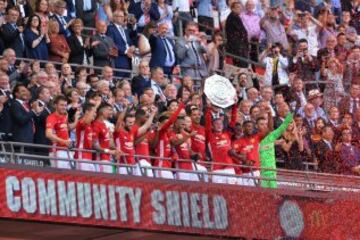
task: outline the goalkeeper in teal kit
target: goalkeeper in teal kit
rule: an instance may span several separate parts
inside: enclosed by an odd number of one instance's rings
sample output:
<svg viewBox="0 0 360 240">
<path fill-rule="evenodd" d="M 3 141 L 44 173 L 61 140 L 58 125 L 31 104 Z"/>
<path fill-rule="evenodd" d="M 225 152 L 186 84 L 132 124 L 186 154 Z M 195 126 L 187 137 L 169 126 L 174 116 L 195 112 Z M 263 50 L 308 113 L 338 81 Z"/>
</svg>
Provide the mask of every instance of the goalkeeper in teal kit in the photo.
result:
<svg viewBox="0 0 360 240">
<path fill-rule="evenodd" d="M 293 119 L 293 114 L 289 112 L 283 123 L 275 130 L 269 133 L 261 140 L 260 145 L 260 159 L 261 173 L 261 177 L 263 178 L 276 179 L 274 180 L 261 180 L 261 186 L 268 188 L 277 188 L 276 175 L 276 169 L 275 146 L 275 142 L 283 133 L 287 128 Z M 271 170 L 264 170 L 269 169 Z"/>
</svg>

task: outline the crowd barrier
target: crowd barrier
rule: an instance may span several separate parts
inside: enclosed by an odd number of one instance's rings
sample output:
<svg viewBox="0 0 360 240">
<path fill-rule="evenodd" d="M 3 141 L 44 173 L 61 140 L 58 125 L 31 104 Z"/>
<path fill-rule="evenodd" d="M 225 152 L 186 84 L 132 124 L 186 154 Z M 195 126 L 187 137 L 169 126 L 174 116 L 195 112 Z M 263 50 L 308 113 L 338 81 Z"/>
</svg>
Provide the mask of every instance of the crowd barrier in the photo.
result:
<svg viewBox="0 0 360 240">
<path fill-rule="evenodd" d="M 304 171 L 291 170 L 279 168 L 275 169 L 259 168 L 252 166 L 237 164 L 218 163 L 206 161 L 197 161 L 186 159 L 180 159 L 174 160 L 170 158 L 162 158 L 160 159 L 178 163 L 183 162 L 196 163 L 206 167 L 207 172 L 201 171 L 197 169 L 192 170 L 188 170 L 176 168 L 168 168 L 149 166 L 130 165 L 125 162 L 121 163 L 115 162 L 92 161 L 93 164 L 100 165 L 110 165 L 116 168 L 122 167 L 127 169 L 128 175 L 134 175 L 132 169 L 139 167 L 141 176 L 148 177 L 148 171 L 154 172 L 158 170 L 167 171 L 171 171 L 175 173 L 191 173 L 198 176 L 199 182 L 211 182 L 211 179 L 215 176 L 230 177 L 236 179 L 243 179 L 254 180 L 258 185 L 261 180 L 277 181 L 279 188 L 288 188 L 319 191 L 337 191 L 358 192 L 360 188 L 360 178 L 356 176 L 350 176 L 322 173 L 314 171 L 317 164 L 313 162 L 304 162 Z M 0 141 L 0 162 L 9 163 L 16 165 L 26 165 L 36 167 L 52 167 L 44 164 L 47 161 L 67 161 L 71 162 L 72 170 L 78 170 L 76 165 L 80 163 L 89 163 L 88 161 L 80 159 L 55 157 L 36 153 L 41 149 L 54 149 L 52 146 L 12 142 Z M 252 172 L 259 170 L 277 171 L 277 179 L 266 178 L 252 174 L 246 176 L 211 172 L 214 166 L 230 167 L 235 168 L 247 168 Z M 73 152 L 79 150 L 83 152 L 88 152 L 97 153 L 97 151 L 72 148 L 72 149 L 57 147 L 57 150 L 63 150 L 68 151 L 68 156 L 73 156 Z M 135 159 L 159 159 L 159 157 L 153 156 L 134 155 Z M 155 178 L 157 174 L 153 174 Z"/>
</svg>

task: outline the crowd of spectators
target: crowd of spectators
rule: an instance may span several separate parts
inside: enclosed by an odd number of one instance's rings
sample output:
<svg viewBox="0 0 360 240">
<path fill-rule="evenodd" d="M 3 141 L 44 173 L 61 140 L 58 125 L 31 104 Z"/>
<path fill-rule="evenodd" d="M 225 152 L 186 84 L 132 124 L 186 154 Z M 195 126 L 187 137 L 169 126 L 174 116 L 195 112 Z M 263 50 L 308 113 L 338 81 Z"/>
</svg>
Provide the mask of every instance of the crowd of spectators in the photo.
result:
<svg viewBox="0 0 360 240">
<path fill-rule="evenodd" d="M 259 143 L 271 130 L 283 128 L 286 117 L 293 113 L 293 120 L 274 143 L 279 167 L 296 170 L 304 170 L 307 162 L 314 165 L 314 171 L 360 175 L 360 0 L 290 0 L 278 1 L 258 0 L 172 0 L 66 0 L 0 0 L 0 111 L 0 131 L 3 140 L 50 145 L 66 148 L 85 149 L 76 151 L 33 149 L 29 151 L 54 157 L 89 160 L 76 165 L 80 169 L 90 171 L 129 173 L 129 169 L 92 164 L 91 160 L 126 163 L 132 165 L 150 166 L 225 173 L 248 174 L 250 169 L 230 166 L 236 164 L 253 166 L 252 173 L 256 175 L 260 166 Z M 205 79 L 215 73 L 227 76 L 238 93 L 232 109 L 223 109 L 214 105 L 206 98 L 203 89 Z M 148 171 L 147 175 L 174 178 L 172 170 Z M 175 174 L 179 179 L 198 180 L 199 175 L 184 172 Z M 55 161 L 58 168 L 74 168 L 69 161 Z M 233 183 L 235 179 L 214 177 L 212 181 Z M 139 175 L 141 169 L 134 167 L 133 173 Z M 254 184 L 243 179 L 238 184 Z M 203 162 L 213 162 L 212 168 Z"/>
</svg>

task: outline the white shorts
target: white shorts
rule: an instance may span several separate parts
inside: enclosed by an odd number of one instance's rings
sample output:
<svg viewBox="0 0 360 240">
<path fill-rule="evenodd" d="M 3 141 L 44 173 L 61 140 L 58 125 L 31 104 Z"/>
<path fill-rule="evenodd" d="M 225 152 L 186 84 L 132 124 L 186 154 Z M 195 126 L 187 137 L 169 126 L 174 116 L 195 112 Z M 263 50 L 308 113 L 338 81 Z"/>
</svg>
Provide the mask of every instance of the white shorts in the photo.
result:
<svg viewBox="0 0 360 240">
<path fill-rule="evenodd" d="M 155 175 L 157 178 L 170 179 L 174 179 L 174 175 L 172 171 L 164 170 L 157 170 L 155 171 Z"/>
<path fill-rule="evenodd" d="M 202 175 L 199 173 L 191 173 L 178 171 L 176 174 L 176 178 L 179 180 L 194 181 L 200 181 L 199 175 Z M 197 164 L 192 163 L 192 170 L 198 170 L 196 171 L 207 173 L 207 169 L 204 166 Z M 204 181 L 208 181 L 207 174 L 203 174 L 204 178 Z"/>
<path fill-rule="evenodd" d="M 57 150 L 57 151 L 49 153 L 50 159 L 51 157 L 55 158 L 51 160 L 51 166 L 56 168 L 67 169 L 72 169 L 71 161 L 65 161 L 57 159 L 58 158 L 62 158 L 70 160 L 74 158 L 73 157 L 72 155 L 69 151 L 61 150 Z"/>
<path fill-rule="evenodd" d="M 134 175 L 141 176 L 153 177 L 153 173 L 152 169 L 140 168 L 143 167 L 152 167 L 152 166 L 147 160 L 143 159 L 141 161 L 140 159 L 137 165 L 137 168 L 135 168 Z"/>
<path fill-rule="evenodd" d="M 94 164 L 93 165 L 92 160 L 86 159 L 80 159 L 83 161 L 88 161 L 86 162 L 77 162 L 77 169 L 83 171 L 87 171 L 96 172 L 96 168 Z"/>
<path fill-rule="evenodd" d="M 103 164 L 96 164 L 96 167 L 98 172 L 107 173 L 113 173 L 113 165 Z M 111 164 L 109 163 L 112 163 L 108 160 L 100 160 L 102 162 Z"/>
<path fill-rule="evenodd" d="M 211 172 L 215 174 L 213 175 L 212 176 L 212 182 L 214 183 L 231 184 L 235 184 L 237 183 L 237 179 L 234 175 L 234 177 L 230 176 L 216 175 L 217 173 L 220 174 L 230 174 L 235 175 L 235 171 L 234 168 L 227 168 L 225 169 L 215 170 Z"/>
<path fill-rule="evenodd" d="M 207 172 L 208 172 L 206 167 L 202 165 L 196 163 L 194 164 L 193 165 L 193 169 L 197 171 L 203 173 L 201 174 L 196 174 L 196 179 L 198 179 L 193 181 L 200 181 L 199 176 L 200 176 L 204 179 L 201 179 L 205 182 L 208 182 L 208 176 Z"/>
<path fill-rule="evenodd" d="M 240 175 L 245 177 L 239 177 L 238 180 L 237 184 L 239 185 L 250 186 L 256 186 L 256 182 L 260 181 L 259 180 L 252 178 L 247 178 L 250 177 L 260 177 L 260 171 L 259 170 L 255 171 L 254 171 L 247 173 L 246 173 Z"/>
</svg>

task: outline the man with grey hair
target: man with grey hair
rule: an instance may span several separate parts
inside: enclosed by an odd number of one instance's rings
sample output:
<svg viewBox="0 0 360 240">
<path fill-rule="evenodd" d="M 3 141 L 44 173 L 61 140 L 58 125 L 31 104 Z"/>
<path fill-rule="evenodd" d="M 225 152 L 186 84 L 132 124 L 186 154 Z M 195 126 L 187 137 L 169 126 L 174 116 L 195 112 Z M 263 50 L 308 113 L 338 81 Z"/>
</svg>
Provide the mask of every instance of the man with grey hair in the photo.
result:
<svg viewBox="0 0 360 240">
<path fill-rule="evenodd" d="M 52 19 L 56 20 L 58 22 L 59 26 L 59 33 L 64 35 L 67 38 L 71 36 L 70 27 L 74 20 L 75 19 L 72 19 L 68 16 L 64 16 L 65 10 L 67 5 L 65 1 L 61 0 L 59 0 L 54 3 L 54 13 L 52 17 Z"/>
<path fill-rule="evenodd" d="M 194 79 L 208 77 L 208 71 L 204 56 L 207 51 L 201 44 L 199 38 L 195 35 L 198 31 L 198 27 L 197 23 L 193 22 L 189 22 L 185 29 L 185 37 L 179 38 L 176 43 L 175 50 L 178 61 L 182 71 L 182 74 L 191 76 Z"/>
<path fill-rule="evenodd" d="M 117 57 L 117 51 L 114 44 L 113 40 L 108 36 L 106 34 L 107 30 L 107 26 L 106 22 L 102 21 L 97 21 L 96 24 L 96 34 L 91 37 L 91 49 L 94 61 L 94 66 L 102 67 L 107 66 L 113 66 L 114 64 L 113 57 Z"/>
<path fill-rule="evenodd" d="M 8 68 L 6 73 L 9 75 L 10 82 L 11 86 L 13 86 L 17 83 L 25 80 L 24 72 L 26 64 L 23 62 L 22 61 L 16 69 L 16 65 L 15 67 L 16 59 L 16 54 L 14 50 L 10 48 L 6 49 L 5 49 L 3 53 L 3 59 L 7 61 L 8 63 Z"/>
</svg>

